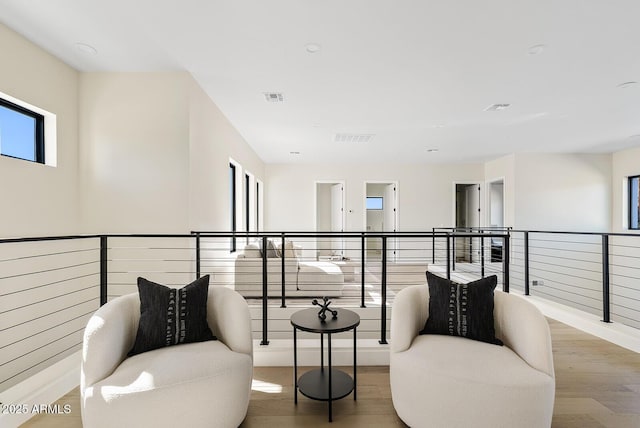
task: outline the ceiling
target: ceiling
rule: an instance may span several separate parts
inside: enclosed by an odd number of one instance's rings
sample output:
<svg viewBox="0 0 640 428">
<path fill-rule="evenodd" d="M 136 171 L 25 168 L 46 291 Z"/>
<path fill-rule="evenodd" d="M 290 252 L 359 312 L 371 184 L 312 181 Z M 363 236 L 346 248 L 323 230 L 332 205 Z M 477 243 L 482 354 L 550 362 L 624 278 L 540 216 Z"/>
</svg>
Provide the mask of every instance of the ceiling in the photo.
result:
<svg viewBox="0 0 640 428">
<path fill-rule="evenodd" d="M 640 145 L 640 84 L 620 84 L 640 81 L 640 3 L 636 0 L 286 0 L 179 0 L 0 0 L 0 21 L 80 71 L 147 71 L 188 70 L 265 163 L 318 162 L 426 162 L 477 162 L 519 152 L 563 152 L 604 153 Z M 334 142 L 337 133 L 374 135 L 369 142 Z M 266 102 L 264 92 L 283 93 L 283 103 Z M 81 52 L 78 42 L 94 47 L 96 54 Z M 504 110 L 484 111 L 495 103 L 511 105 Z M 305 47 L 311 43 L 319 45 L 319 52 L 309 53 Z"/>
</svg>

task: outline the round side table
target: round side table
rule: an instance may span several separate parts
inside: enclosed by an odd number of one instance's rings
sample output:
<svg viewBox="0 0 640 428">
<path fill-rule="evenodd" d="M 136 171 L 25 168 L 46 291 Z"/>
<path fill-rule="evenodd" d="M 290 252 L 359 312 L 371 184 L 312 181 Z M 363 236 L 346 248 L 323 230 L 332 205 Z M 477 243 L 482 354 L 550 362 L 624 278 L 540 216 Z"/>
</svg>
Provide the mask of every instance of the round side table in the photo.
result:
<svg viewBox="0 0 640 428">
<path fill-rule="evenodd" d="M 291 317 L 291 323 L 293 327 L 294 351 L 294 373 L 295 405 L 298 401 L 298 391 L 309 398 L 328 402 L 329 422 L 332 422 L 332 401 L 346 397 L 352 392 L 356 401 L 356 371 L 357 367 L 356 336 L 356 329 L 360 322 L 360 318 L 358 314 L 350 310 L 344 309 L 337 309 L 338 313 L 336 320 L 331 317 L 331 313 L 327 313 L 327 319 L 323 322 L 318 318 L 318 309 L 312 308 L 296 312 Z M 321 361 L 320 368 L 304 373 L 298 380 L 297 365 L 297 330 L 320 334 L 321 344 Z M 353 329 L 353 378 L 343 371 L 332 368 L 332 349 L 331 340 L 332 334 L 349 331 Z M 326 333 L 328 341 L 328 366 L 326 371 L 324 365 L 324 337 Z"/>
</svg>

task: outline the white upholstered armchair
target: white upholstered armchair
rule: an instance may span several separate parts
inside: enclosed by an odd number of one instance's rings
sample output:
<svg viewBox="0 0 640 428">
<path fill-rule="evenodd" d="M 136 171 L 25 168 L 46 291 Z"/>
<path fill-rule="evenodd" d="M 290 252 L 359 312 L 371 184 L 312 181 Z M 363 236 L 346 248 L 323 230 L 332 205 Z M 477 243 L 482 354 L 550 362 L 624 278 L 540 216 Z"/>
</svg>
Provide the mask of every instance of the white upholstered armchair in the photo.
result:
<svg viewBox="0 0 640 428">
<path fill-rule="evenodd" d="M 248 408 L 252 376 L 252 342 L 249 310 L 245 300 L 233 290 L 210 286 L 207 300 L 207 322 L 219 340 L 170 346 L 126 358 L 135 340 L 140 314 L 140 301 L 137 293 L 116 298 L 99 309 L 91 318 L 85 331 L 81 375 L 81 404 L 83 425 L 88 428 L 128 426 L 133 427 L 236 427 L 243 421 Z"/>
<path fill-rule="evenodd" d="M 492 427 L 542 428 L 551 426 L 555 392 L 555 383 L 550 333 L 547 321 L 536 307 L 519 297 L 496 291 L 494 298 L 494 321 L 496 337 L 504 341 L 504 347 L 459 337 L 439 335 L 417 335 L 424 326 L 428 316 L 429 287 L 424 285 L 408 287 L 397 294 L 392 309 L 391 332 L 390 379 L 393 404 L 400 418 L 412 428 L 429 427 Z"/>
</svg>

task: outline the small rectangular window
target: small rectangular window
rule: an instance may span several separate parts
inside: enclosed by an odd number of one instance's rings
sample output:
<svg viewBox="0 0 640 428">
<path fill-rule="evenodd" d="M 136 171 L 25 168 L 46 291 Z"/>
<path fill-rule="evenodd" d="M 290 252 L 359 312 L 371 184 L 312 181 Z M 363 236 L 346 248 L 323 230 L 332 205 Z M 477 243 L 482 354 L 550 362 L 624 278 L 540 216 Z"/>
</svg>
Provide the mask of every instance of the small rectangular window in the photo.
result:
<svg viewBox="0 0 640 428">
<path fill-rule="evenodd" d="M 44 116 L 40 114 L 8 101 L 0 98 L 0 154 L 11 157 L 39 163 L 45 163 L 44 148 Z"/>
<path fill-rule="evenodd" d="M 633 176 L 628 178 L 628 191 L 629 199 L 628 203 L 629 217 L 629 229 L 637 230 L 640 229 L 639 218 L 640 220 L 640 176 Z"/>
<path fill-rule="evenodd" d="M 383 197 L 367 197 L 366 200 L 366 209 L 369 210 L 382 210 L 383 208 Z"/>
</svg>

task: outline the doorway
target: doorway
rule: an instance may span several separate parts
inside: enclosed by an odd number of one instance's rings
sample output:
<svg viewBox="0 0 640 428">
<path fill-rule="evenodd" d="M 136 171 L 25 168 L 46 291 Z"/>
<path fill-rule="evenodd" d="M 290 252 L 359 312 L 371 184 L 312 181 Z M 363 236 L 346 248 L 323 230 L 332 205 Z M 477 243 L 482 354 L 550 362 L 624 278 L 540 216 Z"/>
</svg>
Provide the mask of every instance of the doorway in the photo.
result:
<svg viewBox="0 0 640 428">
<path fill-rule="evenodd" d="M 398 229 L 398 224 L 397 191 L 398 187 L 397 182 L 372 182 L 365 182 L 365 230 L 368 232 L 396 232 Z M 373 260 L 381 260 L 382 256 L 382 243 L 380 237 L 374 237 L 366 239 L 366 258 Z M 387 262 L 395 262 L 397 253 L 397 240 L 393 238 L 387 238 Z"/>
<path fill-rule="evenodd" d="M 466 231 L 471 231 L 481 226 L 481 188 L 479 183 L 455 183 L 455 227 L 458 229 L 469 229 Z M 479 251 L 480 243 L 477 238 L 465 237 L 455 238 L 455 244 L 456 248 L 455 255 L 457 262 L 463 262 L 472 263 L 479 258 Z"/>
<path fill-rule="evenodd" d="M 344 214 L 345 194 L 343 181 L 318 181 L 315 183 L 316 201 L 316 231 L 323 232 L 344 232 L 345 219 Z M 329 238 L 318 238 L 316 241 L 316 259 L 340 258 L 344 256 L 344 240 L 341 238 L 331 237 Z"/>
<path fill-rule="evenodd" d="M 500 179 L 489 182 L 489 220 L 488 222 L 490 227 L 495 228 L 503 228 L 505 224 L 504 219 L 504 179 Z M 502 239 L 491 238 L 491 262 L 502 262 L 502 253 L 503 243 Z"/>
</svg>

